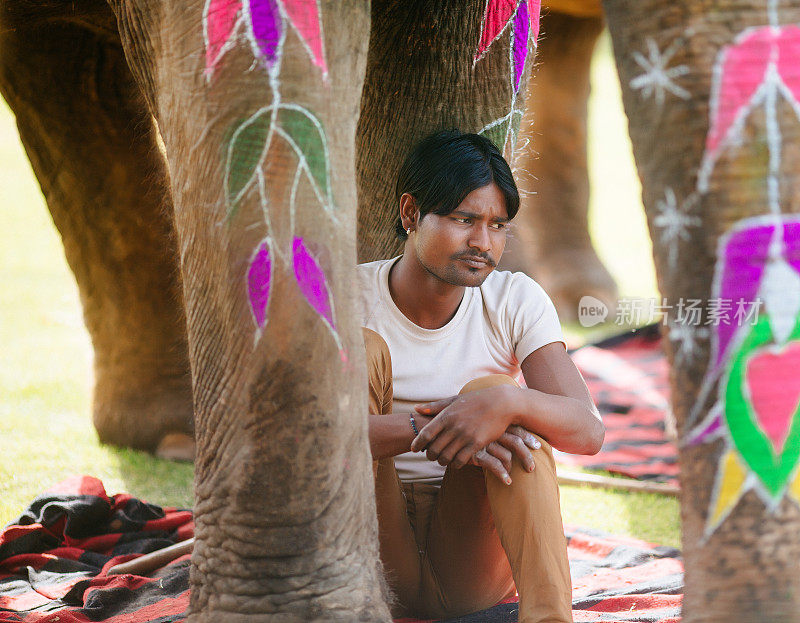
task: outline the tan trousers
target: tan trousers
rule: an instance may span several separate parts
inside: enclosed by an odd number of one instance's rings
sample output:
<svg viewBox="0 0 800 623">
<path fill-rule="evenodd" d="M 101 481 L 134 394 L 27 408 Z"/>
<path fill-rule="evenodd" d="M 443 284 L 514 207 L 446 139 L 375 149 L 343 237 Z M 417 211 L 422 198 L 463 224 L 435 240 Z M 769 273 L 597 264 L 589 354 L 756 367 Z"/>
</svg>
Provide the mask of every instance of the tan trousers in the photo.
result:
<svg viewBox="0 0 800 623">
<path fill-rule="evenodd" d="M 431 618 L 453 617 L 488 608 L 517 591 L 520 596 L 519 623 L 571 622 L 571 583 L 559 503 L 559 494 L 552 451 L 548 443 L 540 438 L 542 448 L 533 452 L 535 470 L 529 474 L 515 458 L 510 474 L 513 483 L 509 486 L 475 466 L 446 470 L 441 488 L 424 484 L 400 482 L 391 457 L 374 462 L 375 480 L 381 558 L 388 583 L 396 598 L 392 615 Z M 376 333 L 364 328 L 368 367 L 370 411 L 374 414 L 392 413 L 391 359 L 385 341 Z M 517 383 L 506 375 L 493 375 L 471 381 L 459 393 L 464 393 L 503 383 Z"/>
</svg>

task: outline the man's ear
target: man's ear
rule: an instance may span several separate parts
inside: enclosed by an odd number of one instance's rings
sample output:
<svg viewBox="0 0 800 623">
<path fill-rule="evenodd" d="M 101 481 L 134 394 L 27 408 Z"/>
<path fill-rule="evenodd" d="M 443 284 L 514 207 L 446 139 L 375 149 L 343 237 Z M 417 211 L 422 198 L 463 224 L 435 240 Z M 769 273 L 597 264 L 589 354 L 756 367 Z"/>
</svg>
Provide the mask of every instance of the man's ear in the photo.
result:
<svg viewBox="0 0 800 623">
<path fill-rule="evenodd" d="M 400 198 L 400 217 L 403 228 L 407 230 L 416 228 L 419 216 L 417 203 L 412 195 L 408 193 L 404 193 Z"/>
</svg>

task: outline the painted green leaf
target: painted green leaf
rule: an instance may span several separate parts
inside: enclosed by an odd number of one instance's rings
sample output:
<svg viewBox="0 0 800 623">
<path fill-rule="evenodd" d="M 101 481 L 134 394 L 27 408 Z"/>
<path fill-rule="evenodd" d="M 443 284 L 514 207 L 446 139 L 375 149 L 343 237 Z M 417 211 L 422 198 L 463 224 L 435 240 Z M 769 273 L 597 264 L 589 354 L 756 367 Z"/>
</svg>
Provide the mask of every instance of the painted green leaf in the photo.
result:
<svg viewBox="0 0 800 623">
<path fill-rule="evenodd" d="M 297 106 L 281 107 L 279 112 L 278 123 L 294 144 L 300 158 L 304 159 L 308 170 L 320 193 L 323 201 L 330 202 L 330 185 L 328 169 L 328 154 L 327 143 L 322 126 L 318 119 L 307 110 Z"/>
<path fill-rule="evenodd" d="M 507 118 L 487 128 L 483 129 L 480 133 L 490 139 L 497 146 L 501 153 L 503 152 L 509 125 L 509 119 Z"/>
<path fill-rule="evenodd" d="M 266 148 L 271 120 L 271 110 L 261 110 L 245 121 L 233 132 L 228 151 L 226 166 L 226 186 L 228 205 L 228 218 L 232 218 L 238 208 L 238 203 L 253 180 Z"/>
</svg>

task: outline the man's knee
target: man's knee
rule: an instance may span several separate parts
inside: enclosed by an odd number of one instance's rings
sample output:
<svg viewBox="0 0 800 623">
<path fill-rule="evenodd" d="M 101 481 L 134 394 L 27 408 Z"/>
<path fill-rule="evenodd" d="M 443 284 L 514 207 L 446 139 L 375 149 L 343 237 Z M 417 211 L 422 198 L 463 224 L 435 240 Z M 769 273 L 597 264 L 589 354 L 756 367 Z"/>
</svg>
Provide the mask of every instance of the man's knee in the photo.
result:
<svg viewBox="0 0 800 623">
<path fill-rule="evenodd" d="M 516 379 L 506 374 L 491 374 L 474 379 L 465 384 L 459 392 L 459 395 L 492 387 L 504 385 L 512 385 L 520 388 L 520 386 Z M 549 456 L 554 465 L 552 458 L 553 454 L 550 444 L 541 437 L 533 435 L 541 444 L 541 449 L 545 455 Z"/>
<path fill-rule="evenodd" d="M 538 440 L 540 448 L 534 449 L 530 449 L 531 455 L 534 461 L 534 471 L 539 471 L 539 476 L 546 472 L 554 479 L 556 479 L 556 465 L 552 446 L 542 437 L 534 433 L 530 433 L 537 442 Z M 512 478 L 521 475 L 525 475 L 528 473 L 523 467 L 521 462 L 514 461 L 512 466 L 516 468 L 514 471 L 519 473 L 512 474 Z"/>
<path fill-rule="evenodd" d="M 488 388 L 503 385 L 512 385 L 518 387 L 520 386 L 516 379 L 506 374 L 491 374 L 471 380 L 460 390 L 459 394 L 463 394 Z M 554 457 L 552 448 L 549 443 L 539 436 L 534 434 L 535 439 L 539 441 L 541 445 L 539 449 L 531 451 L 535 464 L 535 469 L 540 469 L 540 472 L 550 472 L 555 477 L 556 470 Z M 516 460 L 512 462 L 512 467 L 518 468 L 514 471 L 519 471 L 518 476 L 526 473 L 520 461 Z"/>
<path fill-rule="evenodd" d="M 459 394 L 462 394 L 502 385 L 513 385 L 519 387 L 518 382 L 511 376 L 504 374 L 492 374 L 474 379 L 465 384 L 459 392 Z"/>
<path fill-rule="evenodd" d="M 375 331 L 362 327 L 362 333 L 365 345 L 368 380 L 370 411 L 375 414 L 383 414 L 390 413 L 393 396 L 392 389 L 392 372 L 390 352 L 385 340 Z"/>
</svg>

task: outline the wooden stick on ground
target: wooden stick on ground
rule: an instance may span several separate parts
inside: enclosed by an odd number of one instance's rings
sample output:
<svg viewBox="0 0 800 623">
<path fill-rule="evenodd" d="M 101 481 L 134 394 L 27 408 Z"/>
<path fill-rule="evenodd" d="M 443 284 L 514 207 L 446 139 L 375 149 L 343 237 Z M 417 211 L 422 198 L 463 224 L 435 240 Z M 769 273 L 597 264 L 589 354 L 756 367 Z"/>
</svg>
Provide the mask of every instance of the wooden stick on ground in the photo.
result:
<svg viewBox="0 0 800 623">
<path fill-rule="evenodd" d="M 574 473 L 557 471 L 558 479 L 559 484 L 574 485 L 583 485 L 598 488 L 605 488 L 620 489 L 628 491 L 654 493 L 676 497 L 679 495 L 679 487 L 672 485 L 661 483 L 656 483 L 625 478 L 617 478 L 585 473 Z"/>
<path fill-rule="evenodd" d="M 138 575 L 146 575 L 166 565 L 176 559 L 184 555 L 192 553 L 194 542 L 194 537 L 190 539 L 144 555 L 130 561 L 113 566 L 107 571 L 107 575 L 131 574 Z"/>
</svg>

